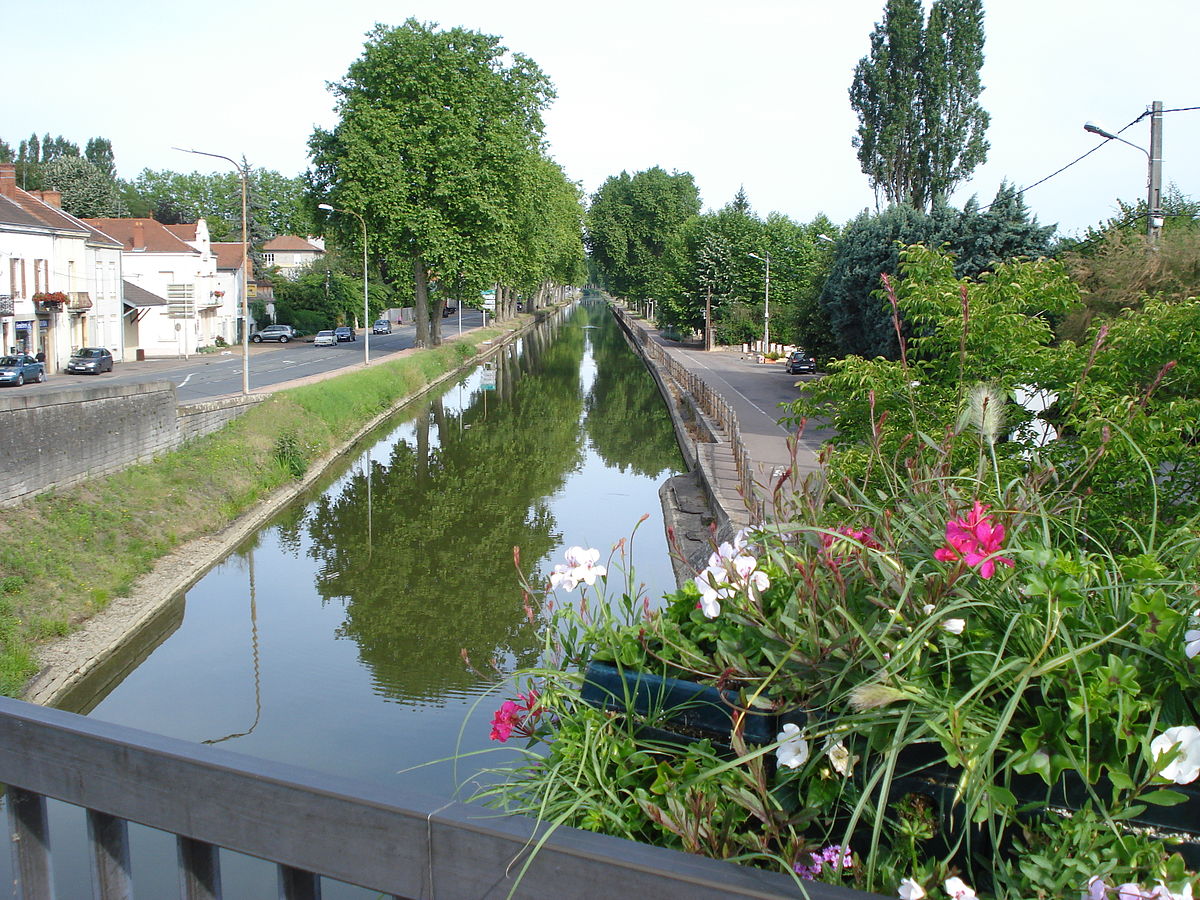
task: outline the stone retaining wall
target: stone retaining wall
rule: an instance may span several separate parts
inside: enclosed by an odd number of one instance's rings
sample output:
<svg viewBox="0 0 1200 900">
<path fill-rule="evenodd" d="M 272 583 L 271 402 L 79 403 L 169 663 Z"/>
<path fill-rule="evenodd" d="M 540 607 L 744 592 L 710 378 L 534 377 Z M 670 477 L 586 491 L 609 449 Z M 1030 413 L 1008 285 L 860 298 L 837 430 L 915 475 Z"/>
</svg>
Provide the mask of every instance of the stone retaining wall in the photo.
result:
<svg viewBox="0 0 1200 900">
<path fill-rule="evenodd" d="M 49 392 L 0 394 L 0 507 L 14 505 L 37 494 L 121 470 L 139 462 L 149 460 L 219 428 L 241 414 L 263 397 L 239 397 L 178 407 L 175 386 L 168 381 L 137 384 L 81 387 Z"/>
</svg>

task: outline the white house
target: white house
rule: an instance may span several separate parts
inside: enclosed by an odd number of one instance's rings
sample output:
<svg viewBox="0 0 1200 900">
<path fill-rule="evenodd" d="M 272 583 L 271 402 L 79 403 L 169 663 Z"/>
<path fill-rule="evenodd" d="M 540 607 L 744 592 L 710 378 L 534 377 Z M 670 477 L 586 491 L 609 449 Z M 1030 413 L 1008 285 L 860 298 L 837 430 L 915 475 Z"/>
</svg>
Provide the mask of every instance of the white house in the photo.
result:
<svg viewBox="0 0 1200 900">
<path fill-rule="evenodd" d="M 124 280 L 137 288 L 136 343 L 138 354 L 147 357 L 185 356 L 197 352 L 199 347 L 212 345 L 218 336 L 230 344 L 236 342 L 236 320 L 227 311 L 224 292 L 219 285 L 217 275 L 217 258 L 211 249 L 207 226 L 203 219 L 188 228 L 192 241 L 185 240 L 166 226 L 150 218 L 96 218 L 83 221 L 121 243 Z M 146 295 L 166 302 L 152 302 Z"/>
<path fill-rule="evenodd" d="M 122 261 L 120 244 L 96 228 L 60 209 L 61 195 L 58 191 L 24 191 L 16 186 L 14 164 L 0 164 L 0 351 L 22 350 L 31 354 L 44 353 L 48 371 L 62 371 L 72 351 L 84 346 L 106 346 L 118 360 L 125 358 L 122 294 Z"/>
<path fill-rule="evenodd" d="M 243 244 L 239 242 L 211 242 L 211 248 L 217 259 L 217 275 L 218 289 L 223 295 L 225 306 L 221 313 L 232 316 L 235 322 L 240 323 L 242 306 L 241 297 L 244 284 L 253 287 L 253 258 L 247 253 L 245 261 L 248 270 L 245 282 L 242 277 L 243 257 Z M 241 332 L 239 328 L 235 332 L 235 342 L 242 340 Z M 252 321 L 251 330 L 255 326 Z"/>
<path fill-rule="evenodd" d="M 303 270 L 325 254 L 324 239 L 315 237 L 303 238 L 292 235 L 280 235 L 266 242 L 262 249 L 262 257 L 264 265 L 278 268 L 281 275 L 288 278 L 295 278 Z"/>
</svg>

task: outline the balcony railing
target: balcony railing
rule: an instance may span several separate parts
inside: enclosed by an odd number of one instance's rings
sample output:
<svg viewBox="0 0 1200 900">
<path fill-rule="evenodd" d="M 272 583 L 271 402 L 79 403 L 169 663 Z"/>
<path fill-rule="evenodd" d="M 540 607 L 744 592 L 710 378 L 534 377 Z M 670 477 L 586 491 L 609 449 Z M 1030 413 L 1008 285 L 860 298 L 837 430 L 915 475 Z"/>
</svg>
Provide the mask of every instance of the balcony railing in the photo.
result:
<svg viewBox="0 0 1200 900">
<path fill-rule="evenodd" d="M 0 783 L 8 784 L 9 831 L 14 849 L 15 896 L 29 900 L 54 898 L 46 797 L 86 809 L 95 898 L 121 900 L 134 896 L 127 822 L 140 823 L 176 835 L 182 898 L 220 898 L 220 847 L 276 863 L 280 898 L 320 898 L 322 876 L 357 885 L 396 898 L 548 898 L 652 897 L 697 899 L 810 897 L 814 900 L 849 900 L 870 895 L 810 882 L 802 888 L 786 876 L 567 828 L 552 829 L 529 819 L 508 816 L 383 785 L 362 783 L 119 726 L 0 697 Z"/>
</svg>

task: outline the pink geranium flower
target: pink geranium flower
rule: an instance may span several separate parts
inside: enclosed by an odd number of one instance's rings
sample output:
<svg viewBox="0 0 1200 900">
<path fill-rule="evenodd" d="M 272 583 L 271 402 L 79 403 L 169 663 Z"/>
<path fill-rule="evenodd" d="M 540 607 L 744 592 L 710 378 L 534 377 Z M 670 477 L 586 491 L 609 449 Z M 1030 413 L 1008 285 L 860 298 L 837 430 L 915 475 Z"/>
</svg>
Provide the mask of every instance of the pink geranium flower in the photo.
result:
<svg viewBox="0 0 1200 900">
<path fill-rule="evenodd" d="M 970 512 L 965 519 L 951 519 L 946 526 L 946 539 L 949 545 L 938 549 L 933 556 L 940 561 L 953 562 L 962 558 L 969 567 L 979 567 L 979 574 L 986 579 L 991 578 L 998 563 L 1011 567 L 1015 564 L 1011 559 L 994 555 L 1000 551 L 1005 537 L 1004 525 L 993 521 L 987 513 L 989 507 L 976 500 Z"/>
</svg>

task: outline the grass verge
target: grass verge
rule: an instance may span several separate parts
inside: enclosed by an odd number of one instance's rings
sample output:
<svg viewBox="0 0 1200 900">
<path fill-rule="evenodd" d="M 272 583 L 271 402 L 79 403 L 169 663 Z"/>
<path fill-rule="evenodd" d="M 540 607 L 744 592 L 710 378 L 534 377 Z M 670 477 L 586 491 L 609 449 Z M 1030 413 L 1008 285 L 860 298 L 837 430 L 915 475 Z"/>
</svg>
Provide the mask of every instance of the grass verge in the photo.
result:
<svg viewBox="0 0 1200 900">
<path fill-rule="evenodd" d="M 5 511 L 0 524 L 0 694 L 17 697 L 37 667 L 36 645 L 64 634 L 105 607 L 112 598 L 128 594 L 138 576 L 151 571 L 157 561 L 181 543 L 222 530 L 275 490 L 304 475 L 312 463 L 344 444 L 370 420 L 472 358 L 483 342 L 505 334 L 503 329 L 477 330 L 440 346 L 323 381 L 277 392 L 225 427 L 148 463 L 62 490 L 46 493 Z"/>
</svg>

